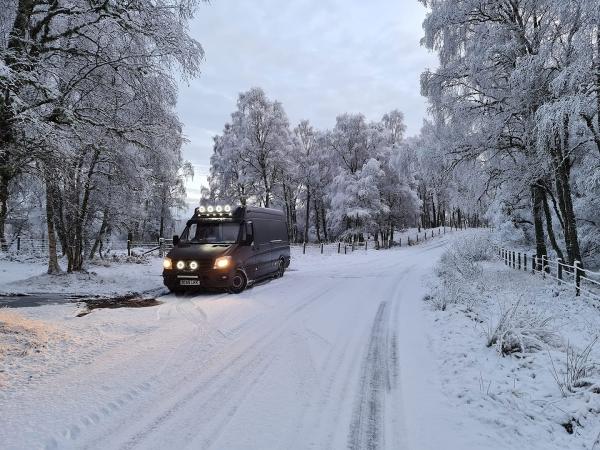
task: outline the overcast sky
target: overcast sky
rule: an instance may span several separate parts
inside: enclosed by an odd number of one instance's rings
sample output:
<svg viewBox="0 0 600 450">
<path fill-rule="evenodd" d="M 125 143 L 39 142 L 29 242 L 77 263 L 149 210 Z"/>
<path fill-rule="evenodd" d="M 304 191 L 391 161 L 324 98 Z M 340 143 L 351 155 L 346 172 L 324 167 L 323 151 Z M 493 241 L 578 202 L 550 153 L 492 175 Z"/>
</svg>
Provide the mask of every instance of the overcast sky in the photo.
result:
<svg viewBox="0 0 600 450">
<path fill-rule="evenodd" d="M 238 93 L 256 86 L 262 87 L 270 98 L 281 101 L 293 127 L 302 119 L 307 119 L 318 128 L 331 128 L 337 115 L 344 112 L 361 112 L 370 120 L 379 120 L 384 113 L 396 108 L 404 112 L 410 136 L 418 133 L 426 113 L 426 103 L 420 95 L 419 78 L 422 71 L 436 66 L 436 58 L 420 46 L 425 8 L 416 0 L 252 0 L 213 0 L 208 4 L 201 4 L 197 16 L 191 24 L 191 33 L 203 46 L 205 53 L 201 76 L 188 83 L 181 83 L 178 108 L 188 142 L 184 148 L 184 158 L 194 163 L 196 177 L 188 185 L 188 195 L 191 202 L 199 197 L 199 186 L 206 181 L 212 149 L 212 136 L 220 132 L 234 110 Z"/>
</svg>

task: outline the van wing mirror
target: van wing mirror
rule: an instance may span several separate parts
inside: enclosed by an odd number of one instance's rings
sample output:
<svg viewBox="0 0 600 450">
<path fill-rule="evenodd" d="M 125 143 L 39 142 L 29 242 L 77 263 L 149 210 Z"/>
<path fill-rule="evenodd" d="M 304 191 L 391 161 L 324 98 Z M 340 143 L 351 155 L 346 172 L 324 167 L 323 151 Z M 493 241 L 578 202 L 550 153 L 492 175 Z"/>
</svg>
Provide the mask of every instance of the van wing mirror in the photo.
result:
<svg viewBox="0 0 600 450">
<path fill-rule="evenodd" d="M 250 245 L 253 243 L 254 239 L 254 233 L 253 226 L 252 222 L 246 222 L 245 225 L 246 229 L 245 230 L 245 243 L 246 245 Z"/>
<path fill-rule="evenodd" d="M 177 244 L 180 242 L 180 238 L 179 235 L 173 235 L 172 242 L 173 240 L 173 246 L 179 245 Z"/>
</svg>

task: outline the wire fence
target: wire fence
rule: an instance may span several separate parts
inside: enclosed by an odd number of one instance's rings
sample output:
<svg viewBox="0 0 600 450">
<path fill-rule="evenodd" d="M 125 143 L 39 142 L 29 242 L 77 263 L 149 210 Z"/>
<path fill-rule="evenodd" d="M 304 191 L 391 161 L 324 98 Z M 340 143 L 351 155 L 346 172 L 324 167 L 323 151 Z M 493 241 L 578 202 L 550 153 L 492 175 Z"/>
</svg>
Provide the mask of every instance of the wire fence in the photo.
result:
<svg viewBox="0 0 600 450">
<path fill-rule="evenodd" d="M 551 259 L 546 256 L 529 255 L 501 247 L 497 247 L 496 249 L 499 258 L 508 266 L 516 270 L 521 270 L 545 278 L 552 279 L 563 285 L 572 286 L 576 296 L 580 296 L 595 300 L 600 300 L 600 273 L 589 270 L 583 268 L 580 261 L 575 261 L 572 265 L 565 262 L 560 258 Z"/>
<path fill-rule="evenodd" d="M 373 240 L 369 240 L 353 242 L 343 242 L 345 241 L 322 243 L 292 243 L 290 246 L 303 254 L 314 254 L 316 253 L 324 255 L 339 254 L 350 254 L 354 252 L 363 252 L 373 250 L 387 249 L 393 247 L 414 246 L 444 235 L 447 233 L 467 228 L 441 227 L 435 228 L 421 231 L 405 232 L 399 233 L 397 240 L 380 242 Z"/>
<path fill-rule="evenodd" d="M 365 251 L 417 245 L 450 232 L 466 229 L 466 227 L 438 227 L 432 229 L 417 231 L 406 231 L 398 233 L 396 239 L 382 242 L 371 240 L 351 242 L 307 243 L 294 243 L 290 244 L 292 248 L 299 249 L 303 254 L 312 253 L 319 253 L 324 255 L 333 254 L 348 254 L 358 251 Z M 126 252 L 128 256 L 155 254 L 162 257 L 173 247 L 172 239 L 161 238 L 156 241 L 136 241 L 132 239 L 111 241 L 104 244 L 104 253 L 108 250 L 113 253 L 117 251 Z M 39 239 L 17 237 L 8 242 L 6 250 L 9 254 L 43 257 L 48 255 L 48 240 L 43 238 Z M 62 254 L 62 245 L 57 241 L 57 252 Z"/>
<path fill-rule="evenodd" d="M 110 241 L 104 244 L 104 250 L 108 249 L 112 252 L 119 251 L 127 252 L 128 256 L 153 253 L 157 253 L 161 257 L 173 247 L 172 239 L 167 239 L 161 238 L 154 242 L 143 241 L 125 240 Z M 7 243 L 5 252 L 14 255 L 37 256 L 41 257 L 48 255 L 48 240 L 43 238 L 39 239 L 17 237 Z M 61 242 L 57 241 L 56 244 L 58 253 L 63 253 Z"/>
</svg>

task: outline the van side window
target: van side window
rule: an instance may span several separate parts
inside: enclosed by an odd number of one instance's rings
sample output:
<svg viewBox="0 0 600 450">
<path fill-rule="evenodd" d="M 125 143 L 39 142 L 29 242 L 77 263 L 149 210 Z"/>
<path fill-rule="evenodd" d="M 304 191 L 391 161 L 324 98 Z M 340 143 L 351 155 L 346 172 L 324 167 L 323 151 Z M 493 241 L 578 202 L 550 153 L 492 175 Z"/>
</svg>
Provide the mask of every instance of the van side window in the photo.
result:
<svg viewBox="0 0 600 450">
<path fill-rule="evenodd" d="M 270 230 L 271 242 L 276 243 L 288 243 L 289 239 L 288 238 L 287 230 L 287 226 L 285 222 L 281 221 L 271 221 L 270 224 Z"/>
<path fill-rule="evenodd" d="M 254 230 L 254 239 L 256 243 L 261 244 L 270 243 L 271 239 L 269 232 L 268 226 L 270 222 L 262 220 L 253 220 Z"/>
</svg>

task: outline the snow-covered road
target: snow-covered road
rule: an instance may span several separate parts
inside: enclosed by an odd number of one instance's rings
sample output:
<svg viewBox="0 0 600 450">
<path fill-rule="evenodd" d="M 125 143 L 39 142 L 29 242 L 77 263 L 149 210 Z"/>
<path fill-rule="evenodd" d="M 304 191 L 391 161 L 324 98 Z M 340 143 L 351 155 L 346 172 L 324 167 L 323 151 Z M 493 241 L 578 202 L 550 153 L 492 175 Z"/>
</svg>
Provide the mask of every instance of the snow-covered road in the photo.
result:
<svg viewBox="0 0 600 450">
<path fill-rule="evenodd" d="M 423 325 L 424 279 L 433 275 L 433 266 L 447 244 L 446 238 L 439 238 L 417 247 L 341 255 L 297 257 L 284 278 L 256 286 L 240 295 L 212 294 L 180 297 L 166 296 L 158 307 L 140 309 L 99 310 L 76 320 L 98 333 L 127 333 L 127 337 L 104 346 L 102 351 L 88 353 L 76 363 L 29 385 L 20 386 L 0 399 L 0 440 L 2 448 L 189 449 L 326 449 L 335 448 L 366 449 L 436 449 L 466 448 L 456 437 L 456 424 L 445 403 Z"/>
</svg>

